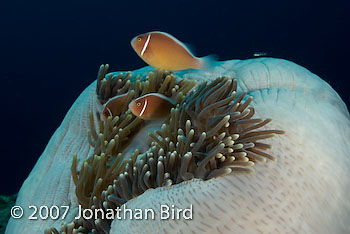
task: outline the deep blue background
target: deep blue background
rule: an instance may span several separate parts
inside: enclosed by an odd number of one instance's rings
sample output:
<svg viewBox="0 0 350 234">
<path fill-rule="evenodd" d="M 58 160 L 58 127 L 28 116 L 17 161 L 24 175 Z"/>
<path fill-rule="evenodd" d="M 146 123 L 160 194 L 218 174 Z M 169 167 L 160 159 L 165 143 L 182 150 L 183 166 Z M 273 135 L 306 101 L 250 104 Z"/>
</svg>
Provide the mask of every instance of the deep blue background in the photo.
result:
<svg viewBox="0 0 350 234">
<path fill-rule="evenodd" d="M 117 1 L 103 0 L 97 1 L 16 1 L 1 2 L 0 13 L 0 73 L 2 109 L 1 114 L 1 163 L 0 178 L 2 178 L 0 193 L 16 193 L 28 175 L 55 130 L 60 124 L 69 108 L 79 95 L 95 78 L 100 64 L 109 63 L 113 71 L 137 69 L 145 65 L 130 47 L 130 39 L 140 33 L 156 30 L 169 32 L 182 41 L 190 43 L 195 47 L 196 55 L 203 56 L 210 54 L 217 54 L 220 60 L 251 57 L 254 52 L 267 52 L 273 57 L 288 59 L 307 68 L 330 83 L 348 105 L 350 104 L 350 95 L 348 91 L 350 43 L 348 31 L 350 27 L 349 16 L 349 7 L 346 2 L 306 1 L 194 1 Z"/>
</svg>

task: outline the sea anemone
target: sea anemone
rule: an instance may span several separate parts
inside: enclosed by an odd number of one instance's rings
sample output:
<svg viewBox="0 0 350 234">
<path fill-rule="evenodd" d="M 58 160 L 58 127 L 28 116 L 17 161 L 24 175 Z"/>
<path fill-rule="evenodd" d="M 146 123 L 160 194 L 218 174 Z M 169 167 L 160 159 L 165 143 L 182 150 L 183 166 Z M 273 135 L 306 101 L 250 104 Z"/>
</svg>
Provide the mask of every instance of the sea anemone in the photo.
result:
<svg viewBox="0 0 350 234">
<path fill-rule="evenodd" d="M 286 60 L 269 58 L 217 62 L 211 71 L 190 70 L 171 73 L 155 71 L 150 67 L 124 73 L 108 73 L 108 66 L 101 66 L 98 78 L 79 96 L 54 134 L 18 194 L 16 205 L 21 206 L 24 212 L 21 219 L 10 218 L 5 234 L 39 233 L 48 228 L 45 233 L 175 233 L 299 233 L 307 234 L 330 233 L 340 234 L 349 233 L 350 202 L 349 198 L 350 188 L 349 179 L 350 159 L 349 155 L 350 121 L 348 109 L 337 93 L 324 81 L 306 69 Z M 132 115 L 125 104 L 116 118 L 99 119 L 104 103 L 117 95 L 127 95 L 129 100 L 150 92 L 159 92 L 175 101 L 176 105 L 162 121 L 143 121 Z M 154 210 L 156 219 L 103 219 L 101 212 L 125 207 L 129 209 Z M 65 216 L 58 219 L 28 219 L 33 212 L 30 206 L 70 207 Z M 193 219 L 159 219 L 160 206 L 164 204 L 185 208 L 193 207 Z M 80 207 L 96 211 L 99 215 L 91 219 L 75 219 Z"/>
<path fill-rule="evenodd" d="M 108 65 L 100 66 L 96 91 L 102 105 L 112 96 L 128 93 L 127 102 L 121 107 L 122 114 L 113 118 L 109 117 L 106 121 L 99 120 L 99 134 L 95 130 L 93 112 L 89 113 L 91 126 L 88 132 L 90 145 L 94 147 L 94 154 L 84 162 L 82 168 L 77 172 L 77 155 L 73 156 L 72 175 L 76 188 L 76 195 L 81 206 L 93 210 L 100 209 L 105 210 L 120 207 L 129 200 L 140 195 L 150 188 L 154 188 L 176 184 L 196 178 L 206 180 L 236 172 L 252 172 L 256 161 L 264 162 L 268 159 L 275 160 L 273 156 L 264 151 L 272 146 L 259 141 L 283 133 L 281 130 L 262 130 L 272 119 L 266 119 L 254 118 L 254 108 L 249 107 L 253 97 L 247 97 L 245 92 L 237 96 L 237 80 L 229 77 L 220 77 L 210 82 L 203 82 L 190 92 L 197 82 L 184 79 L 176 83 L 176 77 L 171 73 L 159 71 L 151 72 L 143 81 L 139 75 L 135 80 L 131 82 L 131 73 L 115 75 L 107 73 Z M 131 100 L 151 92 L 156 92 L 177 99 L 177 106 L 171 110 L 170 117 L 164 120 L 159 129 L 149 133 L 150 143 L 148 149 L 144 152 L 137 148 L 130 155 L 124 155 L 125 150 L 134 139 L 135 133 L 145 126 L 144 121 L 131 114 L 127 107 Z M 61 233 L 109 233 L 111 222 L 100 217 L 87 220 L 83 219 L 62 226 Z M 54 229 L 48 229 L 46 233 L 59 233 Z"/>
</svg>

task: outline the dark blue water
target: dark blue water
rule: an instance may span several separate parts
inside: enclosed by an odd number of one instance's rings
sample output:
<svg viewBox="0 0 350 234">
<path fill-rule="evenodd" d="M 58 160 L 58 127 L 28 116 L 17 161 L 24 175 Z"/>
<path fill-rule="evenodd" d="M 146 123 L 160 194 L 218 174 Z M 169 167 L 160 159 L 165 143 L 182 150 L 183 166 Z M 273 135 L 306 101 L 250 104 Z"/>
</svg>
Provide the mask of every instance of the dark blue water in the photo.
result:
<svg viewBox="0 0 350 234">
<path fill-rule="evenodd" d="M 132 70 L 145 65 L 130 46 L 130 39 L 138 34 L 149 31 L 158 30 L 169 32 L 182 41 L 190 43 L 195 47 L 196 55 L 203 56 L 210 54 L 217 54 L 220 60 L 251 57 L 254 52 L 266 52 L 271 56 L 290 60 L 307 68 L 329 82 L 349 106 L 350 94 L 348 90 L 350 43 L 348 31 L 350 27 L 349 8 L 344 1 L 340 2 L 310 1 L 228 1 L 170 1 L 103 1 L 15 1 L 3 2 L 0 11 L 0 49 L 1 59 L 0 68 L 2 110 L 1 115 L 1 171 L 2 184 L 0 193 L 10 194 L 16 192 L 30 172 L 54 131 L 60 124 L 69 108 L 78 96 L 95 78 L 100 64 L 109 63 L 112 71 L 123 70 Z"/>
</svg>

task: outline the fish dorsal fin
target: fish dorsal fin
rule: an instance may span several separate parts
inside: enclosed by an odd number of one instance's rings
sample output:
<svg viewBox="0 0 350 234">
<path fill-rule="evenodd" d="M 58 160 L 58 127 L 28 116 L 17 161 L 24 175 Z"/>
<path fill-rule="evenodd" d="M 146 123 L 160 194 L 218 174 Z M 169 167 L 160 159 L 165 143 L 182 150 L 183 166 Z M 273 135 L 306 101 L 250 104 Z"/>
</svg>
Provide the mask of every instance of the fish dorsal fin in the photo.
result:
<svg viewBox="0 0 350 234">
<path fill-rule="evenodd" d="M 196 52 L 195 48 L 192 44 L 188 43 L 182 43 L 184 44 L 186 49 L 193 55 L 197 53 Z"/>
<path fill-rule="evenodd" d="M 193 56 L 196 57 L 193 52 L 196 51 L 192 48 L 194 48 L 191 44 L 187 43 L 184 43 L 179 40 L 170 34 L 165 32 L 159 31 L 153 31 L 149 33 L 158 33 L 163 34 L 167 36 L 173 40 L 180 45 L 186 50 Z"/>
<path fill-rule="evenodd" d="M 158 93 L 151 93 L 147 94 L 144 96 L 149 95 L 154 95 L 163 99 L 167 101 L 173 105 L 176 105 L 176 101 L 175 101 L 168 97 L 162 94 Z"/>
</svg>

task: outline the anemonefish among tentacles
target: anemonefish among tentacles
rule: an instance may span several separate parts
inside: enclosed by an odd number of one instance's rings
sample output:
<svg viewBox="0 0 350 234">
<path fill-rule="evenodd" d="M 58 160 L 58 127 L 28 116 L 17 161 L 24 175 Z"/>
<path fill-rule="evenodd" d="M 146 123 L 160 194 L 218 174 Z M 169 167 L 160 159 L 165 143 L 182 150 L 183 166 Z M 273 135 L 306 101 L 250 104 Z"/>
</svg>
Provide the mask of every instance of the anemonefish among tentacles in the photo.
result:
<svg viewBox="0 0 350 234">
<path fill-rule="evenodd" d="M 161 94 L 157 93 L 149 93 L 134 100 L 130 102 L 129 107 L 132 113 L 142 119 L 147 120 L 157 120 L 165 118 L 170 114 L 171 110 L 171 108 L 175 107 L 175 102 L 169 98 Z"/>
<path fill-rule="evenodd" d="M 149 65 L 162 70 L 173 70 L 171 71 L 190 69 L 204 69 L 210 67 L 214 59 L 210 56 L 199 58 L 195 57 L 186 46 L 174 37 L 169 34 L 164 32 L 155 31 L 153 32 L 145 33 L 135 37 L 131 41 L 131 45 L 138 55 Z"/>
<path fill-rule="evenodd" d="M 106 119 L 110 116 L 114 117 L 121 114 L 121 109 L 126 101 L 127 101 L 128 93 L 123 94 L 119 95 L 118 95 L 110 99 L 104 104 L 102 113 L 101 114 L 101 119 L 104 120 L 108 120 Z"/>
</svg>

